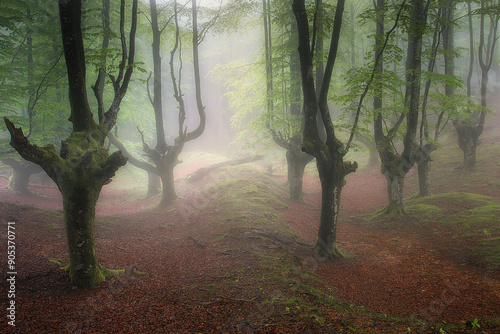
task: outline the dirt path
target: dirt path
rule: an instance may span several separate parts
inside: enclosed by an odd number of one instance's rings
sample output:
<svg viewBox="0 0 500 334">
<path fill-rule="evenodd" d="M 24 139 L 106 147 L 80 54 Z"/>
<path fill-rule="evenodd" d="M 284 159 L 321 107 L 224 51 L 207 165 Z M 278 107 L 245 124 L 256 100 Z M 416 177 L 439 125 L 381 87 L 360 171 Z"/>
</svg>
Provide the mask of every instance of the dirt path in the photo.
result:
<svg viewBox="0 0 500 334">
<path fill-rule="evenodd" d="M 405 317 L 415 316 L 430 321 L 443 320 L 449 322 L 459 322 L 467 319 L 496 317 L 500 314 L 500 278 L 497 272 L 492 272 L 468 262 L 467 258 L 454 255 L 445 250 L 456 245 L 455 235 L 445 229 L 438 230 L 434 227 L 415 226 L 410 223 L 405 224 L 404 218 L 394 226 L 382 226 L 367 223 L 354 215 L 370 213 L 383 207 L 385 200 L 384 194 L 380 191 L 385 186 L 383 178 L 367 171 L 349 177 L 348 184 L 343 191 L 342 208 L 338 233 L 339 247 L 353 257 L 334 263 L 318 260 L 316 272 L 334 288 L 341 297 L 356 305 L 362 305 L 379 313 Z M 287 214 L 287 220 L 296 234 L 306 241 L 312 243 L 316 240 L 317 223 L 319 219 L 320 195 L 315 179 L 306 185 L 306 202 L 291 206 Z M 367 184 L 370 179 L 373 183 Z"/>
<path fill-rule="evenodd" d="M 351 305 L 394 317 L 417 317 L 415 332 L 431 333 L 425 324 L 446 321 L 466 327 L 465 322 L 500 317 L 500 273 L 478 265 L 471 257 L 454 250 L 469 248 L 468 241 L 459 240 L 453 232 L 437 225 L 417 226 L 403 218 L 385 224 L 367 223 L 361 216 L 382 208 L 386 201 L 385 180 L 377 168 L 350 174 L 343 192 L 338 238 L 340 248 L 352 256 L 344 260 L 334 262 L 316 258 L 311 250 L 316 239 L 320 210 L 320 191 L 318 179 L 312 173 L 305 177 L 305 202 L 286 201 L 288 208 L 284 212 L 288 226 L 298 238 L 296 243 L 287 245 L 290 258 L 299 262 L 302 269 L 279 269 L 266 267 L 254 254 L 257 247 L 266 247 L 272 254 L 276 241 L 266 244 L 249 231 L 227 238 L 228 232 L 209 224 L 226 210 L 200 192 L 210 184 L 210 180 L 188 188 L 179 182 L 180 201 L 163 211 L 155 208 L 159 198 L 144 200 L 145 190 L 141 185 L 127 188 L 107 187 L 103 190 L 97 207 L 96 244 L 101 264 L 111 268 L 129 268 L 132 264 L 147 275 L 130 275 L 112 279 L 93 289 L 73 290 L 65 273 L 48 260 L 67 259 L 67 249 L 62 219 L 60 194 L 54 187 L 32 188 L 40 194 L 32 197 L 22 197 L 0 188 L 0 210 L 3 220 L 16 222 L 19 273 L 17 283 L 18 322 L 17 333 L 51 333 L 246 332 L 295 332 L 328 333 L 347 331 L 353 327 L 357 333 L 403 333 L 409 324 L 380 316 L 352 314 L 349 310 Z M 322 305 L 321 322 L 315 310 L 308 310 L 308 318 L 303 318 L 305 305 L 289 303 L 300 298 L 314 299 L 299 288 L 300 279 L 312 272 L 325 283 L 321 288 L 345 304 L 341 310 Z M 472 190 L 500 197 L 500 190 L 472 184 Z M 6 305 L 6 284 L 1 284 L 2 307 Z M 483 325 L 480 330 L 486 333 L 496 333 L 499 328 L 491 329 Z M 42 211 L 18 205 L 28 204 L 53 211 Z M 7 332 L 6 323 L 1 321 L 0 332 Z M 441 191 L 455 190 L 453 182 Z M 409 184 L 406 195 L 416 190 Z M 196 170 L 195 163 L 184 173 Z M 0 187 L 6 185 L 6 180 L 0 180 Z M 285 176 L 277 176 L 276 180 L 283 181 Z M 2 232 L 2 245 L 7 236 Z"/>
</svg>

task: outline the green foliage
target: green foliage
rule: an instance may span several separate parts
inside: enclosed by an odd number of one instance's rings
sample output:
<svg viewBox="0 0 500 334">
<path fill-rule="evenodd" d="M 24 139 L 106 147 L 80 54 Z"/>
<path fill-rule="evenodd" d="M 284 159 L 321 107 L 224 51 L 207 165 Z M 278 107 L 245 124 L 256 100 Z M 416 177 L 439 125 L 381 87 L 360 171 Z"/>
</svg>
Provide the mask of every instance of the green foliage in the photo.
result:
<svg viewBox="0 0 500 334">
<path fill-rule="evenodd" d="M 69 107 L 66 96 L 68 91 L 62 85 L 62 80 L 66 76 L 64 60 L 61 60 L 62 50 L 59 25 L 53 23 L 59 21 L 57 3 L 43 4 L 26 1 L 17 1 L 6 4 L 2 3 L 1 18 L 2 33 L 0 33 L 0 43 L 2 51 L 0 55 L 0 86 L 0 115 L 7 116 L 19 126 L 23 127 L 25 134 L 29 136 L 32 143 L 41 144 L 48 142 L 56 143 L 66 136 L 68 132 L 67 120 Z"/>
<path fill-rule="evenodd" d="M 199 15 L 201 20 L 208 18 L 218 17 L 217 22 L 210 27 L 212 33 L 218 34 L 233 33 L 250 28 L 256 23 L 252 20 L 256 17 L 254 15 L 256 11 L 260 10 L 261 4 L 254 1 L 249 1 L 231 0 L 220 6 L 216 5 L 209 7 L 200 8 L 200 12 Z M 200 29 L 204 30 L 209 23 L 202 24 Z"/>
<path fill-rule="evenodd" d="M 230 105 L 229 110 L 231 114 L 231 127 L 238 132 L 235 142 L 242 144 L 252 149 L 262 142 L 269 142 L 270 137 L 266 125 L 269 120 L 269 116 L 263 111 L 266 107 L 265 79 L 263 73 L 256 64 L 252 64 L 242 60 L 223 65 L 216 65 L 209 75 L 220 83 L 224 84 L 228 93 L 225 93 Z"/>
</svg>

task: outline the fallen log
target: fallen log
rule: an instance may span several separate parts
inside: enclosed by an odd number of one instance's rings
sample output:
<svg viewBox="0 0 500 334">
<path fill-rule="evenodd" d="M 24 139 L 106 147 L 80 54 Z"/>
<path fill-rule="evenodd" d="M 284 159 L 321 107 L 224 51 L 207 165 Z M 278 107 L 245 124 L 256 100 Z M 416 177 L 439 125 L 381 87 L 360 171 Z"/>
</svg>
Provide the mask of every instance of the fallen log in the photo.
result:
<svg viewBox="0 0 500 334">
<path fill-rule="evenodd" d="M 247 157 L 242 159 L 232 160 L 214 164 L 206 167 L 201 168 L 194 172 L 188 175 L 188 182 L 195 182 L 200 180 L 204 178 L 207 174 L 216 169 L 221 167 L 228 166 L 234 166 L 257 161 L 263 159 L 263 155 L 258 155 L 253 157 Z"/>
</svg>

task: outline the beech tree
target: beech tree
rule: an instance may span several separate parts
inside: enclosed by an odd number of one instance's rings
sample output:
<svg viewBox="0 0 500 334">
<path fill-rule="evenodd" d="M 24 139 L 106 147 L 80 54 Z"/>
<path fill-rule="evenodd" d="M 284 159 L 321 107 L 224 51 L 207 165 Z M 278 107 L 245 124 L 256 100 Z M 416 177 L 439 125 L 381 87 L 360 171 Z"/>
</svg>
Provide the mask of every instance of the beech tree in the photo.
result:
<svg viewBox="0 0 500 334">
<path fill-rule="evenodd" d="M 480 98 L 481 108 L 467 108 L 467 113 L 461 117 L 457 117 L 453 121 L 458 137 L 458 144 L 463 153 L 463 161 L 459 169 L 469 169 L 474 167 L 476 163 L 476 150 L 479 143 L 479 138 L 483 132 L 487 111 L 488 75 L 492 65 L 494 57 L 496 44 L 498 39 L 498 25 L 500 14 L 500 4 L 498 0 L 480 0 L 480 8 L 473 12 L 469 3 L 469 32 L 471 57 L 467 82 L 468 92 L 469 98 L 471 94 L 470 85 L 470 79 L 472 75 L 473 67 L 474 28 L 472 22 L 472 15 L 479 15 L 480 21 L 479 34 L 478 59 L 481 72 L 480 93 Z M 449 25 L 449 34 L 444 36 L 445 41 L 449 41 L 447 50 L 453 51 L 453 25 Z M 445 61 L 447 65 L 448 71 L 453 71 L 454 64 L 452 58 L 448 57 Z M 453 11 L 450 11 L 450 15 L 453 15 Z"/>
<path fill-rule="evenodd" d="M 272 45 L 273 37 L 271 1 L 263 0 L 263 16 L 265 39 L 265 60 L 267 89 L 266 90 L 266 102 L 267 107 L 266 114 L 267 121 L 266 125 L 275 143 L 286 150 L 287 170 L 287 177 L 290 199 L 303 200 L 303 193 L 302 188 L 304 171 L 306 166 L 314 158 L 301 150 L 301 132 L 303 125 L 302 111 L 299 104 L 302 100 L 300 82 L 300 73 L 299 56 L 297 48 L 297 24 L 289 11 L 289 6 L 280 7 L 285 13 L 278 11 L 275 15 L 279 17 L 274 20 L 280 22 L 281 26 L 277 27 L 279 33 L 282 38 L 278 41 L 280 52 L 277 56 L 277 60 L 273 62 L 273 49 Z M 273 80 L 274 76 L 278 77 L 277 81 L 282 83 L 275 88 Z M 276 97 L 280 101 L 277 103 L 273 102 Z M 322 37 L 317 39 L 322 40 Z"/>
<path fill-rule="evenodd" d="M 11 135 L 11 144 L 23 158 L 39 165 L 56 184 L 62 195 L 63 201 L 64 218 L 66 229 L 70 261 L 66 268 L 72 283 L 78 286 L 89 286 L 102 282 L 108 276 L 118 273 L 99 264 L 94 245 L 94 229 L 95 207 L 100 192 L 103 186 L 109 183 L 117 170 L 126 163 L 127 159 L 118 151 L 110 155 L 103 146 L 107 134 L 115 124 L 121 102 L 126 93 L 134 67 L 135 36 L 137 23 L 137 0 L 133 0 L 129 46 L 128 51 L 125 33 L 125 0 L 121 0 L 120 17 L 120 33 L 122 49 L 122 55 L 118 75 L 109 75 L 113 85 L 114 98 L 109 108 L 96 123 L 87 96 L 85 52 L 83 42 L 81 21 L 82 15 L 82 0 L 59 0 L 60 23 L 67 70 L 71 111 L 69 120 L 72 124 L 72 132 L 66 140 L 62 141 L 59 153 L 52 144 L 42 147 L 31 144 L 24 134 L 21 128 L 16 128 L 8 118 L 3 118 Z M 104 101 L 97 101 L 100 106 Z"/>
<path fill-rule="evenodd" d="M 204 132 L 206 121 L 206 115 L 201 96 L 201 83 L 199 65 L 198 47 L 204 37 L 198 34 L 197 6 L 196 1 L 192 0 L 192 43 L 195 97 L 199 120 L 198 126 L 190 132 L 185 125 L 186 116 L 187 112 L 181 85 L 181 79 L 176 73 L 176 57 L 182 65 L 182 53 L 179 46 L 181 42 L 179 20 L 179 10 L 177 1 L 174 1 L 173 15 L 175 34 L 173 48 L 170 53 L 170 73 L 175 99 L 178 105 L 178 132 L 173 143 L 167 143 L 164 130 L 162 92 L 162 61 L 160 51 L 161 35 L 170 20 L 163 27 L 159 27 L 157 5 L 155 0 L 150 0 L 151 16 L 150 21 L 153 34 L 153 43 L 152 47 L 154 68 L 153 77 L 153 95 L 150 99 L 154 109 L 156 129 L 156 145 L 152 149 L 146 142 L 142 131 L 141 133 L 144 151 L 156 168 L 156 173 L 160 176 L 162 184 L 162 195 L 160 206 L 171 204 L 178 198 L 175 189 L 173 170 L 180 162 L 178 158 L 186 143 L 199 137 Z M 179 75 L 182 75 L 179 69 Z"/>
<path fill-rule="evenodd" d="M 320 225 L 315 250 L 321 256 L 331 258 L 344 256 L 337 247 L 336 240 L 336 232 L 340 202 L 341 191 L 345 181 L 345 176 L 357 170 L 357 162 L 344 161 L 344 157 L 348 150 L 349 144 L 345 146 L 337 137 L 329 111 L 327 100 L 331 78 L 337 55 L 345 0 L 338 0 L 335 12 L 335 19 L 333 27 L 328 57 L 323 78 L 320 83 L 319 96 L 316 95 L 316 83 L 314 75 L 313 54 L 315 52 L 309 31 L 310 24 L 305 6 L 305 0 L 294 0 L 292 5 L 298 28 L 298 45 L 302 83 L 304 123 L 302 145 L 302 150 L 315 157 L 321 184 L 322 194 Z M 321 123 L 326 131 L 326 138 L 323 142 L 320 136 L 320 129 L 317 122 L 318 109 L 320 113 Z"/>
<path fill-rule="evenodd" d="M 406 83 L 403 106 L 391 128 L 387 128 L 382 110 L 383 102 L 383 92 L 381 79 L 383 71 L 383 66 L 381 62 L 377 64 L 376 95 L 374 99 L 374 136 L 381 163 L 381 170 L 387 181 L 388 204 L 380 213 L 393 214 L 404 214 L 403 191 L 405 176 L 415 163 L 417 150 L 416 135 L 419 122 L 420 107 L 422 38 L 425 31 L 428 9 L 431 1 L 414 0 L 410 1 L 411 9 L 411 14 L 408 27 L 408 43 L 406 61 Z M 383 48 L 385 5 L 384 0 L 376 0 L 377 19 L 375 45 L 377 51 Z M 402 152 L 398 152 L 393 142 L 396 134 L 406 119 Z"/>
</svg>

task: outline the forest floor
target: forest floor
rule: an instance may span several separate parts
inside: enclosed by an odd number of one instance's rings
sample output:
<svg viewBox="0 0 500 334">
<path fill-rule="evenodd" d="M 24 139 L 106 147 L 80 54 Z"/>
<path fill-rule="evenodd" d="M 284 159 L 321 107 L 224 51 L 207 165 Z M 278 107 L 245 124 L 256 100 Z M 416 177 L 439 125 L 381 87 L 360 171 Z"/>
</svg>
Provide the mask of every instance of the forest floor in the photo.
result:
<svg viewBox="0 0 500 334">
<path fill-rule="evenodd" d="M 435 153 L 433 167 L 433 191 L 438 195 L 429 201 L 407 200 L 408 215 L 396 218 L 373 215 L 386 204 L 385 180 L 377 167 L 364 167 L 349 176 L 343 191 L 338 234 L 339 247 L 348 255 L 345 259 L 333 261 L 317 258 L 312 251 L 317 234 L 321 193 L 314 165 L 308 166 L 304 181 L 304 203 L 287 199 L 286 178 L 281 172 L 269 176 L 259 164 L 217 169 L 201 180 L 190 183 L 187 176 L 199 168 L 221 160 L 221 156 L 192 152 L 184 156 L 185 163 L 177 167 L 177 188 L 181 199 L 167 208 L 158 208 L 159 196 L 145 200 L 144 180 L 124 168 L 102 192 L 98 203 L 95 230 L 97 252 L 102 265 L 115 269 L 128 269 L 125 274 L 110 279 L 94 288 L 78 289 L 69 284 L 68 275 L 59 266 L 69 263 L 60 195 L 53 184 L 32 184 L 32 196 L 17 195 L 5 188 L 7 179 L 0 179 L 1 244 L 1 254 L 6 254 L 7 222 L 15 222 L 16 262 L 16 327 L 8 326 L 6 315 L 2 315 L 0 333 L 220 333 L 229 332 L 294 333 L 500 333 L 500 272 L 499 253 L 500 171 L 499 116 L 491 116 L 478 152 L 478 167 L 468 174 L 454 169 L 461 161 L 461 155 L 451 132 L 446 145 Z M 415 172 L 410 172 L 405 187 L 405 197 L 409 198 L 418 191 Z M 2 312 L 6 312 L 8 299 L 5 273 L 1 286 Z M 6 268 L 6 256 L 2 255 L 2 268 Z"/>
</svg>

